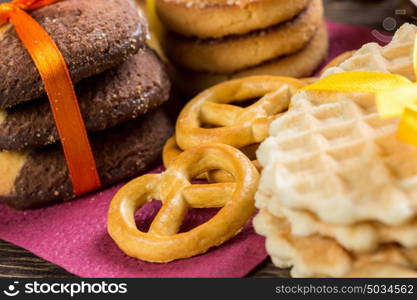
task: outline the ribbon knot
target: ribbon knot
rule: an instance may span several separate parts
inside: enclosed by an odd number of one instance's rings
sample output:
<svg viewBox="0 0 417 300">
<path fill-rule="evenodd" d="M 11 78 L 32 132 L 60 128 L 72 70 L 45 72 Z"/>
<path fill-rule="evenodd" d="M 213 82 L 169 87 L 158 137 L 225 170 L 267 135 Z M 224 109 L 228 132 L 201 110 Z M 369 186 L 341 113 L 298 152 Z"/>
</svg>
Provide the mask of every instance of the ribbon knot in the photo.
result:
<svg viewBox="0 0 417 300">
<path fill-rule="evenodd" d="M 56 44 L 44 29 L 26 12 L 54 3 L 60 0 L 15 0 L 8 3 L 0 4 L 0 26 L 5 22 L 10 21 L 23 45 L 32 59 L 38 70 L 48 97 L 57 128 L 59 133 L 74 191 L 77 196 L 99 188 L 101 185 L 93 155 L 72 82 L 65 60 Z"/>
<path fill-rule="evenodd" d="M 6 16 L 8 14 L 12 11 L 18 7 L 20 7 L 17 4 L 13 3 L 3 3 L 5 4 L 1 4 L 0 7 L 1 11 L 5 13 Z"/>
<path fill-rule="evenodd" d="M 10 3 L 3 3 L 5 4 L 0 4 L 0 25 L 4 23 L 9 20 L 11 13 L 15 10 L 19 8 L 16 4 Z"/>
<path fill-rule="evenodd" d="M 17 10 L 17 9 L 28 10 L 29 6 L 28 4 L 21 0 L 17 0 L 7 3 L 2 4 L 10 11 Z"/>
</svg>

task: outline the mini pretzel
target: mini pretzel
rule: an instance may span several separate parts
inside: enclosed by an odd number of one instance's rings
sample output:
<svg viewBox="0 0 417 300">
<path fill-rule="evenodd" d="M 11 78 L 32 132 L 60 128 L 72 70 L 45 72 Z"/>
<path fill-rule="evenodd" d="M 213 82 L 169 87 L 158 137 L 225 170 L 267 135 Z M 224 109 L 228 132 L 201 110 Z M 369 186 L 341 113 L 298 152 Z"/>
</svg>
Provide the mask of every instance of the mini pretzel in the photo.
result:
<svg viewBox="0 0 417 300">
<path fill-rule="evenodd" d="M 163 149 L 163 162 L 165 167 L 169 167 L 173 160 L 177 158 L 183 151 L 177 145 L 175 136 L 172 136 L 166 143 Z M 234 180 L 230 173 L 223 170 L 214 170 L 202 174 L 197 177 L 199 179 L 206 179 L 210 182 L 214 183 L 229 182 L 233 182 Z M 256 159 L 256 151 L 260 144 L 252 144 L 239 150 L 248 157 L 252 162 L 259 172 L 261 170 L 261 166 Z"/>
<path fill-rule="evenodd" d="M 178 118 L 176 126 L 177 143 L 181 149 L 187 149 L 204 144 L 221 143 L 230 145 L 239 148 L 262 142 L 268 135 L 268 129 L 271 122 L 279 116 L 278 114 L 287 110 L 291 97 L 297 90 L 305 85 L 303 81 L 287 77 L 265 76 L 254 76 L 241 79 L 228 81 L 215 86 L 203 92 L 187 104 Z M 255 103 L 245 108 L 228 104 L 235 102 L 240 102 L 261 97 L 262 98 Z"/>
<path fill-rule="evenodd" d="M 167 262 L 178 259 L 189 257 L 206 252 L 211 247 L 220 245 L 241 231 L 244 226 L 255 212 L 254 197 L 258 184 L 259 174 L 248 158 L 239 151 L 228 145 L 215 144 L 193 148 L 179 155 L 164 173 L 160 174 L 145 175 L 132 181 L 122 188 L 112 200 L 108 215 L 108 231 L 110 235 L 117 244 L 127 255 L 143 260 L 153 262 Z M 178 233 L 183 220 L 189 208 L 212 208 L 222 207 L 214 217 L 207 222 L 187 232 Z M 163 205 L 152 223 L 148 232 L 139 231 L 136 226 L 134 216 L 136 211 L 147 202 L 154 199 L 160 199 Z M 235 181 L 231 183 L 205 184 L 191 185 L 191 180 L 196 176 L 202 173 L 214 169 L 222 169 L 232 174 Z"/>
<path fill-rule="evenodd" d="M 164 146 L 162 154 L 162 158 L 165 168 L 168 168 L 175 159 L 182 153 L 183 153 L 182 149 L 179 148 L 176 142 L 176 138 L 177 137 L 173 136 L 171 138 L 167 140 L 166 144 Z"/>
</svg>

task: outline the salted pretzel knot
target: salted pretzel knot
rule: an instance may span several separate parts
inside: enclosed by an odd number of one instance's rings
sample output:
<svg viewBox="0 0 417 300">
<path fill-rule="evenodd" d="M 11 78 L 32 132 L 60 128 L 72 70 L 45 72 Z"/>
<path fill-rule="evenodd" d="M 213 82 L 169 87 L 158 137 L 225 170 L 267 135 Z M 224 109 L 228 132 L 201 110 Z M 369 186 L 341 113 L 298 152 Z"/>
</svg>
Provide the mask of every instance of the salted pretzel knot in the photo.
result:
<svg viewBox="0 0 417 300">
<path fill-rule="evenodd" d="M 176 159 L 183 152 L 178 146 L 176 142 L 176 137 L 174 136 L 169 139 L 164 146 L 162 155 L 163 161 L 164 166 L 167 168 L 171 165 L 172 161 Z M 211 170 L 213 171 L 206 172 L 198 176 L 197 179 L 206 179 L 211 183 L 215 182 L 218 183 L 229 182 L 233 182 L 234 180 L 233 176 L 227 172 L 223 170 Z M 252 162 L 257 170 L 261 172 L 261 166 L 256 159 L 256 151 L 260 144 L 253 144 L 243 148 L 239 150 L 249 158 Z"/>
<path fill-rule="evenodd" d="M 258 172 L 246 156 L 231 146 L 219 144 L 214 144 L 193 148 L 179 155 L 165 172 L 161 174 L 146 175 L 133 180 L 121 189 L 112 200 L 108 215 L 108 232 L 116 243 L 127 255 L 143 260 L 153 262 L 167 262 L 178 259 L 189 257 L 206 252 L 210 248 L 221 244 L 235 235 L 242 229 L 255 212 L 254 197 L 257 188 L 259 176 Z M 189 208 L 214 208 L 222 207 L 214 217 L 207 222 L 187 232 L 177 233 Z M 136 226 L 134 216 L 136 211 L 147 202 L 155 199 L 162 200 L 162 207 L 153 221 L 148 232 L 139 231 Z M 233 175 L 235 181 L 231 183 L 205 184 L 191 184 L 191 180 L 200 174 L 213 169 L 222 169 Z"/>
<path fill-rule="evenodd" d="M 262 142 L 268 135 L 268 129 L 271 122 L 278 117 L 280 113 L 287 110 L 292 96 L 297 90 L 306 85 L 302 81 L 287 77 L 265 76 L 255 76 L 228 81 L 215 86 L 203 92 L 190 101 L 181 112 L 176 125 L 176 136 L 179 147 L 184 150 L 204 144 L 217 143 L 224 143 L 239 148 L 249 145 Z M 257 98 L 261 98 L 253 104 L 245 108 L 229 104 L 236 102 L 242 102 Z"/>
</svg>

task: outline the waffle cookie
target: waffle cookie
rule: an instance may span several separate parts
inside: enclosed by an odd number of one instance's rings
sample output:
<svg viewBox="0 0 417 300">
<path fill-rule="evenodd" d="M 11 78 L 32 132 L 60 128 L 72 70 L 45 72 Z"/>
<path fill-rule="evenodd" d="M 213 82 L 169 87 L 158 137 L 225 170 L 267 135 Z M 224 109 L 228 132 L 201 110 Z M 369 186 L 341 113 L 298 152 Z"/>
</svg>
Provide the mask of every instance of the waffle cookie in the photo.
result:
<svg viewBox="0 0 417 300">
<path fill-rule="evenodd" d="M 98 170 L 103 186 L 107 186 L 137 176 L 159 162 L 164 143 L 173 133 L 173 126 L 162 110 L 158 110 L 144 116 L 111 129 L 94 134 L 90 139 Z M 63 153 L 58 144 L 46 147 L 18 152 L 0 152 L 0 201 L 16 209 L 31 209 L 65 201 L 75 198 Z"/>
<path fill-rule="evenodd" d="M 77 85 L 76 92 L 87 130 L 91 132 L 103 130 L 110 128 L 153 110 L 168 100 L 170 85 L 164 66 L 154 52 L 148 48 L 144 48 L 135 55 L 117 67 L 96 76 L 83 80 Z M 0 150 L 20 150 L 30 147 L 37 147 L 53 143 L 59 140 L 58 134 L 50 107 L 48 99 L 44 98 L 13 107 L 6 110 L 0 111 Z"/>
<path fill-rule="evenodd" d="M 146 22 L 144 16 L 138 14 L 131 0 L 64 0 L 38 9 L 30 13 L 49 34 L 56 43 L 68 65 L 69 70 L 74 83 L 118 65 L 137 52 L 144 44 L 147 32 Z M 8 24 L 0 28 L 0 84 L 0 108 L 5 108 L 40 97 L 44 94 L 44 88 L 39 74 L 32 60 L 19 40 L 13 27 Z"/>
<path fill-rule="evenodd" d="M 306 237 L 313 235 L 318 235 L 324 237 L 331 238 L 337 241 L 341 246 L 350 251 L 357 252 L 362 252 L 373 251 L 377 249 L 382 245 L 388 243 L 395 243 L 407 248 L 417 248 L 417 218 L 398 226 L 391 226 L 375 221 L 370 221 L 360 222 L 350 225 L 338 225 L 327 223 L 322 221 L 314 214 L 305 210 L 291 209 L 281 206 L 273 211 L 278 215 L 284 217 L 291 226 L 292 232 L 295 236 Z M 272 201 L 262 192 L 258 192 L 257 197 L 258 203 L 266 203 Z"/>
<path fill-rule="evenodd" d="M 417 173 L 417 148 L 400 142 L 396 138 L 396 131 L 399 123 L 398 119 L 381 119 L 376 110 L 375 98 L 370 94 L 306 92 L 302 91 L 295 95 L 291 102 L 292 109 L 283 117 L 273 122 L 270 128 L 270 137 L 260 146 L 257 156 L 264 168 L 260 190 L 271 197 L 271 201 L 258 204 L 274 213 L 276 208 L 282 206 L 297 209 L 304 209 L 315 214 L 323 221 L 334 224 L 347 225 L 362 221 L 373 220 L 390 225 L 400 225 L 411 220 L 417 213 L 416 199 L 417 187 L 414 183 Z M 349 59 L 338 67 L 329 69 L 324 75 L 342 71 L 361 69 L 371 71 L 390 72 L 415 77 L 412 71 L 411 58 L 417 27 L 405 24 L 397 33 L 392 43 L 383 48 L 375 44 L 366 45 Z"/>
<path fill-rule="evenodd" d="M 216 39 L 200 39 L 188 38 L 175 34 L 167 34 L 167 37 L 163 45 L 169 58 L 178 66 L 196 71 L 222 73 L 230 73 L 255 66 L 284 55 L 295 53 L 304 48 L 314 35 L 322 22 L 323 10 L 323 6 L 321 0 L 311 0 L 309 5 L 299 14 L 292 19 L 264 29 L 256 30 L 244 35 L 232 35 Z"/>
<path fill-rule="evenodd" d="M 157 10 L 161 20 L 167 28 L 179 34 L 186 36 L 196 36 L 202 38 L 217 38 L 229 35 L 245 34 L 251 31 L 269 27 L 274 25 L 291 19 L 306 7 L 310 0 L 241 0 L 237 1 L 223 0 L 156 0 Z M 208 23 L 207 16 L 215 16 Z"/>
<path fill-rule="evenodd" d="M 276 266 L 283 268 L 292 267 L 291 274 L 294 277 L 398 277 L 417 278 L 417 248 L 404 248 L 394 244 L 387 244 L 375 251 L 358 254 L 350 252 L 345 249 L 333 239 L 314 235 L 306 237 L 299 237 L 292 234 L 291 227 L 288 221 L 283 217 L 276 217 L 262 209 L 255 218 L 254 223 L 257 232 L 266 237 L 266 248 Z"/>
<path fill-rule="evenodd" d="M 194 95 L 197 93 L 223 81 L 257 75 L 270 75 L 296 77 L 297 78 L 309 76 L 316 70 L 327 56 L 328 48 L 328 34 L 326 24 L 321 24 L 314 36 L 303 49 L 293 54 L 281 57 L 271 60 L 259 65 L 229 74 L 222 73 L 197 72 L 183 68 L 175 68 L 176 75 L 174 79 L 181 90 L 190 95 Z"/>
<path fill-rule="evenodd" d="M 260 146 L 256 156 L 263 167 L 260 183 L 256 197 L 256 205 L 262 211 L 255 222 L 256 231 L 267 236 L 267 248 L 277 266 L 293 267 L 292 272 L 293 276 L 379 276 L 415 277 L 417 273 L 417 196 L 417 148 L 399 141 L 396 136 L 399 123 L 399 118 L 381 119 L 377 111 L 375 96 L 365 93 L 300 91 L 291 99 L 291 110 L 271 124 L 269 137 Z M 324 71 L 323 77 L 336 73 L 357 70 L 399 74 L 415 81 L 413 65 L 413 52 L 417 31 L 417 26 L 406 24 L 397 31 L 391 43 L 384 47 L 372 43 L 364 46 L 345 61 Z"/>
</svg>

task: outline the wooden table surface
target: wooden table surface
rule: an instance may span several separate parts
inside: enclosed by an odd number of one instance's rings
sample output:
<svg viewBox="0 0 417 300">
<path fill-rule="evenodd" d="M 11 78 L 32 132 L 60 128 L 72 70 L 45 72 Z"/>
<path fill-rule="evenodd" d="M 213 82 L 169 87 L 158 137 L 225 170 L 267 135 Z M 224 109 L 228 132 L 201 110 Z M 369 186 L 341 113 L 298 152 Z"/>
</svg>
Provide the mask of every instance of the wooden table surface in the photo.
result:
<svg viewBox="0 0 417 300">
<path fill-rule="evenodd" d="M 324 0 L 326 7 L 326 16 L 328 20 L 350 24 L 363 25 L 378 29 L 387 29 L 384 22 L 387 18 L 394 18 L 399 24 L 405 21 L 411 22 L 414 21 L 413 14 L 417 17 L 417 13 L 407 0 Z M 0 277 L 50 277 L 57 278 L 74 276 L 63 269 L 40 258 L 21 248 L 0 240 Z M 289 277 L 289 270 L 281 270 L 274 267 L 272 263 L 268 260 L 251 273 L 248 277 Z M 407 15 L 405 16 L 401 13 L 407 8 Z"/>
</svg>

